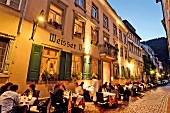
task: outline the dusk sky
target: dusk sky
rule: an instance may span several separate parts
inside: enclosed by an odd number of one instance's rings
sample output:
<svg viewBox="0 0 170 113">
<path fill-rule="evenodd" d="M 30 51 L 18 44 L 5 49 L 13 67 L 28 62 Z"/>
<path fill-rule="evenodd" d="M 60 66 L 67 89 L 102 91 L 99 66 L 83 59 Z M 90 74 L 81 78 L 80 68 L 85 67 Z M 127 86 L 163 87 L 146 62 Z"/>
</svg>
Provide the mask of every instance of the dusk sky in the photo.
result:
<svg viewBox="0 0 170 113">
<path fill-rule="evenodd" d="M 166 35 L 166 34 L 163 27 L 161 23 L 162 18 L 163 20 L 162 8 L 161 10 L 161 5 L 160 3 L 156 3 L 156 0 L 108 0 L 108 1 L 115 10 L 117 13 L 122 19 L 123 20 L 125 19 L 129 21 L 136 30 L 137 33 L 142 39 L 144 41 L 155 38 L 161 37 L 165 37 Z"/>
</svg>

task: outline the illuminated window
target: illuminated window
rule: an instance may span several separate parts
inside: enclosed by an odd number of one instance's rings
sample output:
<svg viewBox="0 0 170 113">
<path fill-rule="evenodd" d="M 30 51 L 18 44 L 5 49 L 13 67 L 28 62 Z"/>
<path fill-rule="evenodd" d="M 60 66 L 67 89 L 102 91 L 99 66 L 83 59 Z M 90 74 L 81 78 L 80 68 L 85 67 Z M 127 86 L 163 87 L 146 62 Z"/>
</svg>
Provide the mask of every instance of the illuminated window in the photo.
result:
<svg viewBox="0 0 170 113">
<path fill-rule="evenodd" d="M 52 24 L 51 25 L 55 26 L 55 28 L 60 29 L 62 29 L 62 24 L 63 14 L 63 10 L 57 7 L 53 4 L 50 4 L 50 9 L 48 17 L 48 24 Z"/>
<path fill-rule="evenodd" d="M 91 73 L 92 75 L 97 74 L 98 74 L 98 60 L 96 59 L 92 59 L 91 64 L 92 69 L 91 67 Z"/>
<path fill-rule="evenodd" d="M 72 61 L 71 74 L 74 75 L 78 76 L 78 75 L 82 73 L 82 60 L 81 56 L 76 55 L 72 55 Z"/>
<path fill-rule="evenodd" d="M 3 3 L 7 5 L 11 6 L 11 7 L 19 10 L 20 9 L 22 0 L 0 0 L 0 3 Z"/>
<path fill-rule="evenodd" d="M 0 37 L 0 73 L 3 72 L 5 64 L 6 54 L 7 53 L 9 40 L 4 38 Z"/>
<path fill-rule="evenodd" d="M 48 75 L 45 76 L 50 76 L 51 78 L 55 78 L 57 76 L 59 63 L 58 64 L 59 57 L 58 59 L 59 51 L 60 50 L 50 49 L 52 48 L 47 48 L 45 47 L 43 51 L 43 53 L 41 63 L 41 69 L 40 71 L 42 76 L 44 72 L 44 75 L 47 71 Z M 41 77 L 43 78 L 41 79 L 47 79 L 45 78 Z"/>
</svg>

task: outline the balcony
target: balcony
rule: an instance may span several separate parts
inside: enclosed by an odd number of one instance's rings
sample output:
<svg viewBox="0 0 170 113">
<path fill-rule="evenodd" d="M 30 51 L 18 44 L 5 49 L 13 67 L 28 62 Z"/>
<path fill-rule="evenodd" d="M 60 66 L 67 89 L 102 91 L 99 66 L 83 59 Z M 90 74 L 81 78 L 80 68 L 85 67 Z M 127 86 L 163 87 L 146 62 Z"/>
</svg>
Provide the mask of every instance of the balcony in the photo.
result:
<svg viewBox="0 0 170 113">
<path fill-rule="evenodd" d="M 100 57 L 106 59 L 115 61 L 119 58 L 117 58 L 118 54 L 118 46 L 117 45 L 115 46 L 112 45 L 107 42 L 104 43 L 106 44 L 100 45 L 99 44 L 100 52 Z"/>
</svg>

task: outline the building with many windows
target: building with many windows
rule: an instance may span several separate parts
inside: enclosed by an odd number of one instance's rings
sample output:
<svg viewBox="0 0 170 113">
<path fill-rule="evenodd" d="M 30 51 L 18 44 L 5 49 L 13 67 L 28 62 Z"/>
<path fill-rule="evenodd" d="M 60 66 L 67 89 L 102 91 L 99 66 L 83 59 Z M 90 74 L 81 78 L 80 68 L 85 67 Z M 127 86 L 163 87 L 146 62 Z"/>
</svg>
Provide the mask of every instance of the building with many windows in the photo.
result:
<svg viewBox="0 0 170 113">
<path fill-rule="evenodd" d="M 140 38 L 136 36 L 133 41 L 131 38 L 127 38 L 129 29 L 125 25 L 112 7 L 104 0 L 42 0 L 18 0 L 16 1 L 12 0 L 0 1 L 0 15 L 4 15 L 0 17 L 2 26 L 0 26 L 0 42 L 2 46 L 0 46 L 0 51 L 5 54 L 1 54 L 0 66 L 1 66 L 0 76 L 5 75 L 9 81 L 19 84 L 21 93 L 25 90 L 27 85 L 31 83 L 37 83 L 37 89 L 42 90 L 41 96 L 45 96 L 48 94 L 47 89 L 47 84 L 51 86 L 55 85 L 57 81 L 65 81 L 66 87 L 72 87 L 72 81 L 76 80 L 85 82 L 85 86 L 91 85 L 91 77 L 96 76 L 99 80 L 101 84 L 105 82 L 110 82 L 113 84 L 119 83 L 124 84 L 130 77 L 130 73 L 128 60 L 128 56 L 130 56 L 132 62 L 134 58 L 135 63 L 140 67 L 140 51 L 139 42 Z M 129 46 L 127 46 L 133 42 L 134 51 L 128 54 Z M 138 66 L 137 72 L 133 72 L 135 77 L 141 73 Z M 9 71 L 6 70 L 8 66 Z"/>
<path fill-rule="evenodd" d="M 140 46 L 140 42 L 141 38 L 137 35 L 136 30 L 127 20 L 123 20 L 124 24 L 125 24 L 129 31 L 128 36 L 128 45 L 129 57 L 129 61 L 130 75 L 131 81 L 141 81 L 143 73 L 143 63 L 142 56 L 141 51 L 142 53 L 142 48 Z"/>
</svg>

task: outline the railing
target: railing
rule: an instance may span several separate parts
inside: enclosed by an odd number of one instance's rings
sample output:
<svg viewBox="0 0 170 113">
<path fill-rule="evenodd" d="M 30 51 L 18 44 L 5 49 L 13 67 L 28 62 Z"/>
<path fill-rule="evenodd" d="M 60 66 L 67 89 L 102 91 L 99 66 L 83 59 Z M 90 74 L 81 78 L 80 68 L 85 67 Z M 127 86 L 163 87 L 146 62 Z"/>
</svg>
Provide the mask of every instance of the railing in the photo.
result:
<svg viewBox="0 0 170 113">
<path fill-rule="evenodd" d="M 100 50 L 100 54 L 105 54 L 106 55 L 117 59 L 118 54 L 118 50 L 119 51 L 117 46 L 114 46 L 106 42 L 104 43 L 106 44 L 100 45 L 99 46 Z"/>
</svg>

